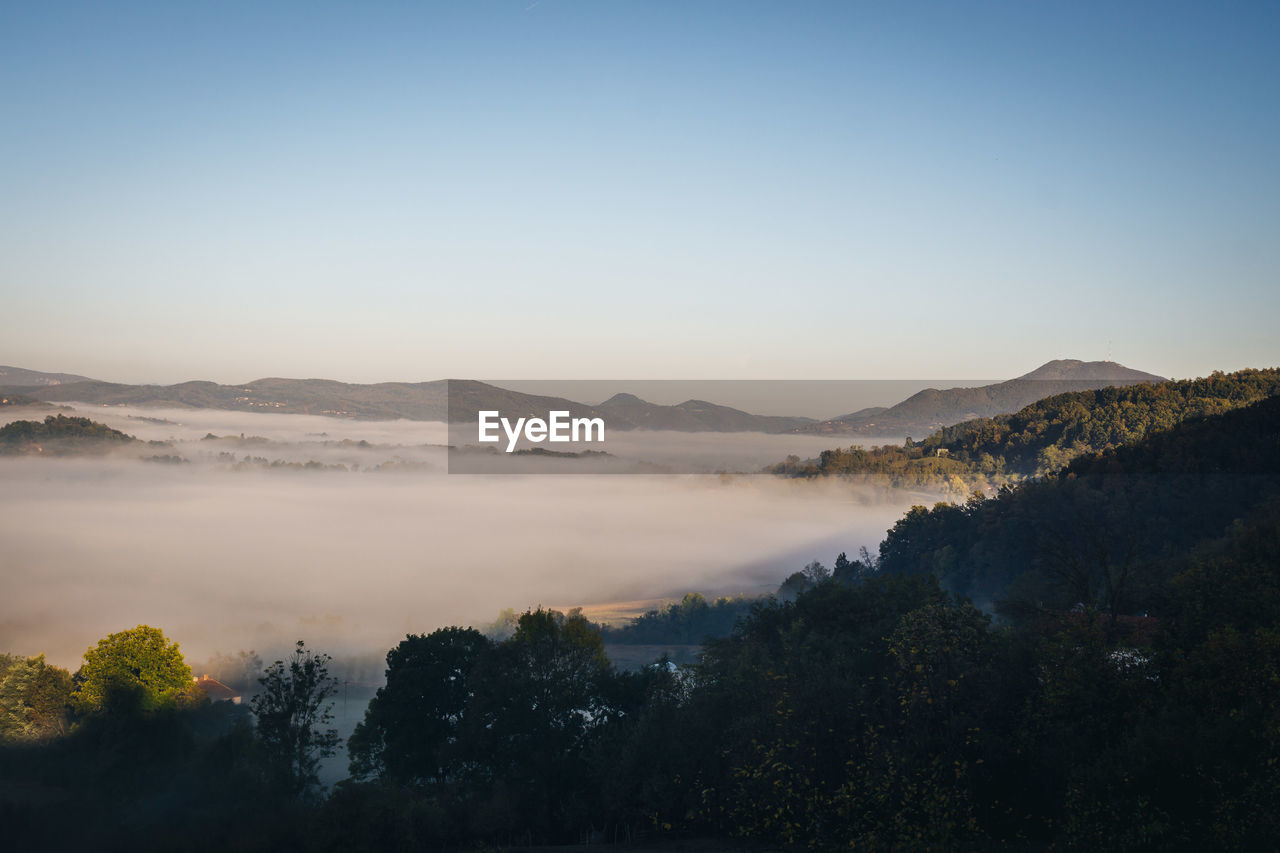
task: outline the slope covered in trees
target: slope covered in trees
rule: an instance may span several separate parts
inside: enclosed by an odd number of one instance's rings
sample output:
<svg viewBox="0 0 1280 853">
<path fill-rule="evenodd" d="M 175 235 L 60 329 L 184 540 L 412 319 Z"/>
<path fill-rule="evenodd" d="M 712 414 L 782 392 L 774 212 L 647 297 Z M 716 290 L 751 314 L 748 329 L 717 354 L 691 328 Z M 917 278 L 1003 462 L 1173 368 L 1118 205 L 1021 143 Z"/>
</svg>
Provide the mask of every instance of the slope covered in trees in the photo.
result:
<svg viewBox="0 0 1280 853">
<path fill-rule="evenodd" d="M 899 488 L 944 488 L 955 494 L 966 494 L 976 488 L 998 486 L 1058 471 L 1074 458 L 1128 444 L 1185 421 L 1240 408 L 1280 393 L 1280 368 L 1214 374 L 1206 378 L 1105 388 L 1061 394 L 1042 399 L 1014 413 L 964 422 L 941 430 L 919 442 L 867 449 L 857 446 L 823 452 L 817 460 L 802 461 L 794 457 L 768 469 L 772 473 L 795 477 L 837 476 L 882 479 Z"/>
<path fill-rule="evenodd" d="M 963 505 L 941 503 L 930 509 L 915 507 L 892 528 L 880 547 L 879 568 L 887 574 L 935 574 L 950 591 L 995 603 L 1010 617 L 1079 605 L 1115 614 L 1147 610 L 1158 605 L 1183 556 L 1200 543 L 1223 535 L 1231 525 L 1247 521 L 1280 492 L 1280 397 L 1269 397 L 1250 406 L 1211 417 L 1192 419 L 1137 443 L 1078 458 L 1059 473 L 985 498 L 976 495 Z"/>
<path fill-rule="evenodd" d="M 58 454 L 99 450 L 131 443 L 136 440 L 131 436 L 85 417 L 71 417 L 59 414 L 46 416 L 43 422 L 22 420 L 12 422 L 0 427 L 0 455 L 16 455 L 30 453 L 47 453 Z"/>
</svg>

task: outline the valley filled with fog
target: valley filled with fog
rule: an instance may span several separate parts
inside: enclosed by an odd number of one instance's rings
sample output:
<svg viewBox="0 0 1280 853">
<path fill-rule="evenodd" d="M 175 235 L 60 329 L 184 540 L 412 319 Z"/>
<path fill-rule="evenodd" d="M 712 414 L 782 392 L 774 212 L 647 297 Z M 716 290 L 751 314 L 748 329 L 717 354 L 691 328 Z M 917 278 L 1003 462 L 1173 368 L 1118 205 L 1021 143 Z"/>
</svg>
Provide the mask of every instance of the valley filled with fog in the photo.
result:
<svg viewBox="0 0 1280 853">
<path fill-rule="evenodd" d="M 425 632 L 446 624 L 488 624 L 502 608 L 582 604 L 703 592 L 707 594 L 766 593 L 805 563 L 875 545 L 906 507 L 929 496 L 857 489 L 845 484 L 743 476 L 447 476 L 445 424 L 406 421 L 376 422 L 303 415 L 214 411 L 79 407 L 74 411 L 157 445 L 133 443 L 111 454 L 53 458 L 37 455 L 0 459 L 0 520 L 6 587 L 0 611 L 0 649 L 22 654 L 46 653 L 51 661 L 74 669 L 85 649 L 106 634 L 143 623 L 162 627 L 194 662 L 237 649 L 257 649 L 269 660 L 299 638 L 336 656 L 377 659 L 406 633 Z M 752 471 L 790 455 L 811 456 L 839 442 L 825 436 L 632 432 L 610 449 L 658 463 L 708 459 L 708 470 Z M 41 419 L 49 410 L 10 409 L 3 420 Z"/>
</svg>

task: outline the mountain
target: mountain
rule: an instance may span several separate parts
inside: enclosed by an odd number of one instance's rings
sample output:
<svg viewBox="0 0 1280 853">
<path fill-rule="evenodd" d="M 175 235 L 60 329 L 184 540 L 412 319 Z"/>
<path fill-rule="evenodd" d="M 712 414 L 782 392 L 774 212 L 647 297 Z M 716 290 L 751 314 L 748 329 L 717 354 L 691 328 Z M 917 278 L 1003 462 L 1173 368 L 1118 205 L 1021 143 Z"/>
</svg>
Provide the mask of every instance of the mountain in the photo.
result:
<svg viewBox="0 0 1280 853">
<path fill-rule="evenodd" d="M 546 417 L 549 411 L 568 411 L 570 417 L 604 417 L 605 413 L 587 405 L 559 397 L 528 394 L 473 380 L 450 380 L 446 383 L 447 411 L 453 423 L 476 421 L 479 410 L 497 410 L 505 417 Z M 613 429 L 630 429 L 632 425 L 617 419 L 610 419 L 605 422 Z"/>
<path fill-rule="evenodd" d="M 544 415 L 551 410 L 567 410 L 571 417 L 604 417 L 610 428 L 725 432 L 752 431 L 782 433 L 813 422 L 810 418 L 757 415 L 703 401 L 692 400 L 673 406 L 656 405 L 629 394 L 619 394 L 597 407 L 559 397 L 527 394 L 472 380 L 442 380 L 414 383 L 349 384 L 331 380 L 269 378 L 238 385 L 222 385 L 204 380 L 169 385 L 129 385 L 89 380 L 50 384 L 0 386 L 0 390 L 44 401 L 311 414 L 369 419 L 447 420 L 452 405 L 454 421 L 475 419 L 478 410 L 497 410 L 508 416 Z M 45 375 L 23 370 L 24 377 Z"/>
<path fill-rule="evenodd" d="M 1220 385 L 1244 383 L 1252 391 L 1271 390 L 1267 396 L 1225 411 L 1213 407 L 1132 441 L 1078 456 L 1059 472 L 1002 491 L 992 498 L 914 508 L 895 525 L 880 548 L 879 571 L 891 574 L 935 574 L 948 590 L 984 601 L 1017 598 L 1024 613 L 1034 613 L 1046 606 L 1064 610 L 1076 606 L 1131 613 L 1157 607 L 1170 574 L 1185 564 L 1176 555 L 1185 555 L 1200 542 L 1240 531 L 1258 512 L 1280 520 L 1280 403 L 1275 370 L 1226 375 L 1215 381 Z M 1277 579 L 1274 557 L 1258 566 L 1273 587 Z M 1215 384 L 1214 377 L 1197 383 Z"/>
<path fill-rule="evenodd" d="M 88 380 L 49 386 L 0 388 L 5 391 L 15 391 L 46 401 L 95 403 L 105 405 L 128 405 L 336 415 L 373 419 L 444 420 L 447 409 L 447 382 L 351 384 L 331 380 L 266 378 L 239 385 L 223 385 L 206 381 L 193 381 L 170 385 L 130 385 Z"/>
<path fill-rule="evenodd" d="M 1163 377 L 1129 368 L 1111 361 L 1086 362 L 1064 359 L 1051 361 L 1022 376 L 999 383 L 971 388 L 927 389 L 888 409 L 867 409 L 799 428 L 797 432 L 814 434 L 895 436 L 900 435 L 926 436 L 943 427 L 978 418 L 987 418 L 1016 411 L 1038 400 L 1060 393 L 1165 381 Z"/>
<path fill-rule="evenodd" d="M 1072 359 L 1059 359 L 1050 361 L 1013 381 L 1065 381 L 1100 382 L 1105 384 L 1096 387 L 1104 387 L 1110 385 L 1128 385 L 1146 382 L 1155 382 L 1166 381 L 1163 377 L 1126 367 L 1115 362 L 1107 361 L 1086 362 Z"/>
<path fill-rule="evenodd" d="M 620 420 L 633 424 L 635 428 L 692 432 L 710 431 L 717 432 L 757 432 L 776 433 L 787 432 L 812 423 L 813 418 L 755 415 L 728 407 L 700 400 L 689 400 L 676 405 L 663 405 L 653 404 L 631 394 L 620 393 L 599 405 L 598 409 L 612 420 Z"/>
<path fill-rule="evenodd" d="M 1016 412 L 964 422 L 941 429 L 919 442 L 866 449 L 856 446 L 825 451 L 816 459 L 807 461 L 791 458 L 767 470 L 787 476 L 883 477 L 893 486 L 916 489 L 943 488 L 961 498 L 976 488 L 989 488 L 1052 474 L 1075 459 L 1137 442 L 1178 425 L 1280 397 L 1280 368 L 1216 373 L 1210 377 L 1068 392 L 1043 398 Z"/>
<path fill-rule="evenodd" d="M 983 387 L 923 391 L 890 408 L 871 407 L 820 423 L 804 417 L 762 416 L 696 399 L 670 406 L 651 403 L 623 392 L 596 406 L 556 397 L 525 394 L 474 380 L 452 381 L 453 404 L 471 419 L 480 409 L 525 414 L 567 409 L 573 417 L 602 416 L 613 429 L 656 429 L 693 432 L 741 432 L 873 435 L 928 435 L 941 427 L 971 419 L 1016 411 L 1032 402 L 1057 393 L 1163 380 L 1156 376 L 1108 362 L 1052 361 L 1019 378 Z M 46 401 L 313 414 L 370 419 L 446 420 L 451 386 L 447 380 L 354 384 L 322 379 L 265 378 L 234 386 L 196 380 L 167 386 L 116 384 L 67 375 L 3 368 L 14 373 L 0 383 L 0 392 L 15 393 Z"/>
<path fill-rule="evenodd" d="M 39 372 L 10 366 L 0 365 L 0 387 L 52 386 L 61 384 L 93 381 L 86 377 L 72 374 Z"/>
</svg>

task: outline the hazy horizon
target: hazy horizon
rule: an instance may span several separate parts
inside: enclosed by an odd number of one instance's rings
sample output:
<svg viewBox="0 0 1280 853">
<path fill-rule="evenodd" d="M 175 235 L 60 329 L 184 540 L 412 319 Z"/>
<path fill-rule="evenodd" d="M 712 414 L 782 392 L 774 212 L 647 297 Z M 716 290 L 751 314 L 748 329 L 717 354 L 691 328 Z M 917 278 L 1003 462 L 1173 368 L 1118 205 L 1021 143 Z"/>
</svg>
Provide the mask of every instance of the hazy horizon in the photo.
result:
<svg viewBox="0 0 1280 853">
<path fill-rule="evenodd" d="M 936 378 L 827 380 L 689 379 L 672 380 L 598 379 L 519 379 L 486 377 L 476 380 L 503 389 L 534 395 L 559 397 L 588 406 L 598 406 L 618 394 L 630 394 L 657 405 L 674 406 L 689 402 L 705 401 L 756 415 L 802 417 L 823 421 L 873 407 L 889 408 L 922 391 L 979 387 L 1022 378 L 1022 373 L 997 379 L 940 379 Z M 75 397 L 74 386 L 61 397 L 56 389 L 60 383 L 47 386 L 6 378 L 6 369 L 16 366 L 0 364 L 0 388 L 20 388 L 29 383 L 43 388 L 40 398 L 55 403 L 87 405 Z M 259 381 L 332 382 L 332 377 L 263 377 L 234 383 L 216 383 L 228 389 Z M 443 383 L 450 380 L 433 380 L 375 383 L 364 386 Z M 1046 394 L 1061 390 L 1058 379 L 1036 379 L 1045 384 Z M 1101 361 L 1089 363 L 1129 368 L 1133 366 Z M 138 383 L 136 387 L 175 387 L 153 383 Z M 421 417 L 421 413 L 405 413 L 403 417 Z M 166 401 L 144 405 L 165 407 Z M 96 381 L 111 382 L 100 377 L 87 377 Z M 42 371 L 61 376 L 66 373 Z"/>
</svg>

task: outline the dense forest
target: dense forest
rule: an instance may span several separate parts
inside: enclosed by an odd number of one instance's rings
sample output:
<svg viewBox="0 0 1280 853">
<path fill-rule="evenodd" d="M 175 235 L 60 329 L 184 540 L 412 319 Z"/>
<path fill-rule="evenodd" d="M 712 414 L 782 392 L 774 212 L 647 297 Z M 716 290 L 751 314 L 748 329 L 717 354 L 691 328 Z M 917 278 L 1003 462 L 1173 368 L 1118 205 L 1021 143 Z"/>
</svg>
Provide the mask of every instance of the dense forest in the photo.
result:
<svg viewBox="0 0 1280 853">
<path fill-rule="evenodd" d="M 934 575 L 951 592 L 994 604 L 1006 617 L 1017 618 L 1078 605 L 1118 613 L 1156 609 L 1187 554 L 1200 543 L 1221 535 L 1230 525 L 1244 523 L 1280 493 L 1280 397 L 1270 397 L 1256 404 L 1213 417 L 1188 420 L 1138 443 L 1079 458 L 1056 474 L 1001 491 L 989 499 L 976 494 L 962 505 L 941 503 L 930 509 L 914 507 L 888 533 L 880 548 L 879 568 L 884 573 Z"/>
<path fill-rule="evenodd" d="M 1011 414 L 968 421 L 941 430 L 918 442 L 908 439 L 904 446 L 888 446 L 866 449 L 859 446 L 825 451 L 817 459 L 805 461 L 793 456 L 767 470 L 771 473 L 794 477 L 855 477 L 903 488 L 940 489 L 961 497 L 978 488 L 993 488 L 1056 472 L 1074 459 L 1128 444 L 1187 420 L 1223 413 L 1280 393 L 1280 368 L 1214 374 L 1206 378 L 1072 392 L 1048 397 Z"/>
<path fill-rule="evenodd" d="M 0 824 L 15 844 L 50 848 L 375 850 L 594 843 L 659 845 L 692 838 L 794 849 L 1028 849 L 1137 850 L 1272 849 L 1280 832 L 1280 398 L 1266 393 L 1274 373 L 1257 372 L 1182 384 L 1090 392 L 1090 399 L 1143 436 L 1077 457 L 1059 471 L 963 503 L 913 509 L 893 527 L 877 554 L 838 558 L 833 572 L 815 563 L 787 578 L 777 595 L 749 602 L 688 597 L 612 633 L 665 641 L 716 633 L 695 665 L 618 670 L 605 655 L 605 635 L 576 612 L 526 611 L 498 638 L 458 626 L 406 637 L 386 658 L 386 679 L 348 745 L 351 777 L 325 792 L 315 771 L 338 744 L 325 713 L 334 688 L 324 657 L 300 645 L 293 657 L 265 667 L 250 654 L 234 662 L 260 682 L 249 708 L 211 700 L 196 691 L 175 644 L 146 625 L 103 638 L 73 675 L 32 657 L 0 661 Z M 1081 435 L 1079 423 L 1108 421 L 1087 408 L 1076 427 L 1061 423 L 1058 436 Z M 1006 437 L 1038 430 L 1026 419 L 1002 422 Z"/>
</svg>

